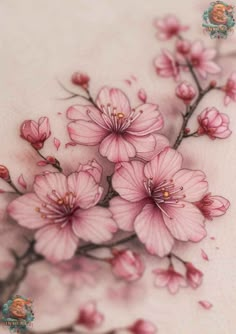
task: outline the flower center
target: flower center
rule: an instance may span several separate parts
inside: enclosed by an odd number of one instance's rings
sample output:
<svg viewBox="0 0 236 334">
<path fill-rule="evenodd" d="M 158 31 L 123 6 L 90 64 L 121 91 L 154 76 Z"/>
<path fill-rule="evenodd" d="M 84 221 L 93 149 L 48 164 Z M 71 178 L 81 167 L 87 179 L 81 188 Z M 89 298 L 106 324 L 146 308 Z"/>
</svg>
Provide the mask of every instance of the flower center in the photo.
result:
<svg viewBox="0 0 236 334">
<path fill-rule="evenodd" d="M 87 112 L 90 118 L 97 124 L 103 128 L 112 132 L 119 133 L 124 133 L 128 127 L 132 124 L 132 122 L 138 118 L 144 112 L 141 110 L 137 111 L 133 108 L 128 115 L 126 115 L 122 112 L 117 112 L 117 108 L 112 106 L 109 104 L 105 105 L 101 105 L 101 109 L 99 109 L 99 111 L 103 120 L 103 123 L 99 121 L 97 117 L 96 118 L 90 110 L 87 111 Z"/>
<path fill-rule="evenodd" d="M 41 207 L 37 207 L 36 206 L 35 211 L 39 213 L 43 219 L 47 219 L 55 223 L 59 223 L 63 225 L 62 226 L 68 222 L 71 222 L 71 218 L 74 212 L 77 208 L 75 206 L 76 195 L 72 192 L 66 192 L 63 196 L 59 195 L 57 191 L 53 190 L 47 195 L 48 199 L 47 203 L 42 202 L 42 203 Z"/>
<path fill-rule="evenodd" d="M 161 181 L 158 185 L 154 185 L 153 180 L 153 178 L 150 178 L 145 181 L 144 180 L 144 185 L 149 196 L 152 199 L 155 204 L 164 214 L 170 218 L 169 216 L 163 207 L 163 204 L 165 204 L 177 207 L 182 207 L 185 205 L 181 203 L 178 202 L 181 200 L 185 198 L 186 197 L 184 193 L 183 192 L 183 186 L 179 187 L 175 185 L 173 179 Z"/>
</svg>

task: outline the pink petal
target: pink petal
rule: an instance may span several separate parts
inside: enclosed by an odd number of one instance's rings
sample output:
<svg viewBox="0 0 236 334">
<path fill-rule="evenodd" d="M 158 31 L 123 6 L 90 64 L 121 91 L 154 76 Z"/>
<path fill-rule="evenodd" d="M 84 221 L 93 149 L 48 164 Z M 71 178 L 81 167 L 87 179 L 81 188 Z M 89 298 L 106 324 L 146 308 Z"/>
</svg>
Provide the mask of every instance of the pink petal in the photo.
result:
<svg viewBox="0 0 236 334">
<path fill-rule="evenodd" d="M 61 144 L 60 140 L 54 137 L 54 145 L 56 148 L 58 150 Z"/>
<path fill-rule="evenodd" d="M 65 148 L 68 148 L 68 146 L 75 146 L 78 144 L 74 142 L 69 142 L 65 144 Z"/>
<path fill-rule="evenodd" d="M 130 86 L 132 85 L 132 84 L 131 80 L 127 79 L 123 80 L 126 81 L 124 82 Z"/>
<path fill-rule="evenodd" d="M 187 202 L 179 202 L 177 206 L 172 206 L 169 204 L 162 205 L 163 210 L 168 214 L 162 214 L 166 225 L 173 236 L 177 239 L 183 241 L 190 241 L 197 242 L 203 239 L 206 235 L 206 231 L 204 225 L 204 218 L 200 211 L 192 204 Z"/>
<path fill-rule="evenodd" d="M 204 48 L 203 45 L 202 41 L 196 41 L 192 44 L 191 51 L 191 55 L 194 56 L 200 56 L 202 53 Z"/>
<path fill-rule="evenodd" d="M 133 161 L 129 163 L 123 163 L 118 166 L 113 176 L 112 181 L 113 186 L 115 190 L 119 193 L 121 197 L 129 201 L 133 202 L 137 202 L 147 197 L 146 191 L 143 182 L 145 178 L 143 172 L 144 166 L 143 162 Z"/>
<path fill-rule="evenodd" d="M 19 197 L 9 204 L 7 210 L 10 216 L 14 218 L 20 225 L 26 227 L 30 229 L 34 229 L 39 228 L 43 226 L 49 222 L 47 220 L 42 218 L 40 212 L 38 212 L 38 208 L 40 208 L 42 204 L 42 203 L 35 194 L 31 193 L 30 193 Z"/>
<path fill-rule="evenodd" d="M 143 104 L 136 108 L 135 111 L 134 118 L 138 115 L 139 115 L 131 124 L 129 128 L 127 129 L 127 133 L 139 136 L 147 135 L 153 132 L 160 130 L 163 126 L 163 118 L 159 111 L 157 110 L 158 106 L 154 104 Z"/>
<path fill-rule="evenodd" d="M 217 65 L 217 64 L 212 61 L 208 61 L 202 66 L 204 66 L 204 70 L 208 72 L 207 73 L 213 74 L 217 74 L 217 73 L 221 72 L 221 67 Z"/>
<path fill-rule="evenodd" d="M 18 179 L 18 184 L 25 189 L 27 189 L 27 185 L 24 179 L 23 175 L 22 173 Z"/>
<path fill-rule="evenodd" d="M 79 164 L 77 171 L 78 172 L 83 171 L 87 172 L 91 175 L 92 175 L 97 184 L 101 182 L 101 180 L 103 171 L 103 167 L 94 159 L 91 161 L 90 161 L 86 164 Z"/>
<path fill-rule="evenodd" d="M 148 178 L 153 178 L 154 185 L 156 185 L 161 181 L 165 179 L 171 179 L 176 172 L 181 168 L 182 162 L 182 156 L 176 151 L 170 148 L 165 148 L 162 152 L 145 165 L 144 172 L 145 176 Z"/>
<path fill-rule="evenodd" d="M 93 108 L 97 110 L 96 108 L 92 107 L 89 105 L 84 106 L 82 105 L 76 105 L 69 107 L 66 113 L 67 114 L 67 118 L 71 120 L 80 120 L 89 121 L 88 113 L 87 113 L 89 109 Z"/>
<path fill-rule="evenodd" d="M 36 242 L 35 249 L 37 252 L 43 255 L 51 262 L 57 262 L 63 260 L 68 260 L 73 256 L 78 245 L 78 238 L 74 234 L 69 224 L 62 228 L 60 224 L 54 224 L 56 223 L 47 225 L 39 230 L 35 235 Z"/>
<path fill-rule="evenodd" d="M 138 92 L 138 94 L 137 94 L 140 101 L 144 103 L 146 103 L 147 97 L 147 95 L 144 89 L 140 89 Z"/>
<path fill-rule="evenodd" d="M 131 109 L 128 98 L 127 97 L 121 90 L 113 88 L 103 87 L 100 91 L 96 100 L 96 104 L 99 106 L 100 110 L 104 104 L 104 106 L 110 105 L 114 108 L 115 108 L 120 112 L 124 113 L 125 115 L 129 114 Z"/>
<path fill-rule="evenodd" d="M 185 199 L 190 202 L 195 202 L 201 200 L 206 193 L 208 188 L 208 183 L 207 183 L 205 174 L 201 171 L 195 170 L 182 169 L 176 173 L 173 177 L 174 183 L 176 187 L 183 187 L 183 193 L 186 197 Z"/>
<path fill-rule="evenodd" d="M 47 203 L 48 201 L 48 195 L 55 190 L 56 190 L 60 197 L 63 198 L 65 194 L 67 191 L 67 180 L 65 175 L 61 173 L 50 173 L 52 172 L 42 175 L 37 175 L 35 178 L 34 186 L 34 190 L 37 196 L 43 201 Z"/>
<path fill-rule="evenodd" d="M 142 243 L 144 243 L 147 249 L 151 254 L 155 254 L 162 257 L 169 253 L 172 248 L 174 244 L 174 240 L 172 236 L 166 227 L 159 209 L 152 204 L 147 204 L 143 209 L 136 219 L 134 223 L 135 230 L 138 236 Z"/>
<path fill-rule="evenodd" d="M 86 209 L 97 204 L 101 197 L 102 196 L 103 188 L 98 185 L 95 180 L 93 176 L 88 173 L 89 172 L 79 171 L 81 172 L 76 172 L 69 175 L 68 178 L 68 190 L 73 193 L 74 193 L 76 197 L 75 199 L 78 206 L 83 209 Z"/>
<path fill-rule="evenodd" d="M 107 157 L 110 161 L 114 162 L 129 161 L 131 157 L 132 158 L 135 157 L 136 151 L 133 145 L 126 140 L 124 136 L 114 133 L 112 133 L 106 137 L 101 143 L 99 149 L 100 154 L 105 157 Z"/>
<path fill-rule="evenodd" d="M 157 274 L 155 276 L 155 280 L 154 282 L 155 286 L 160 287 L 164 287 L 168 284 L 170 277 L 170 276 L 167 270 L 160 269 L 157 269 L 153 270 L 153 273 Z"/>
<path fill-rule="evenodd" d="M 156 146 L 156 140 L 154 136 L 155 135 L 148 135 L 140 137 L 132 135 L 126 134 L 125 137 L 125 139 L 135 147 L 136 151 L 136 157 L 138 157 L 145 160 L 153 156 L 153 153 Z"/>
<path fill-rule="evenodd" d="M 179 274 L 179 276 L 178 277 L 176 273 L 176 276 L 172 277 L 171 278 L 168 285 L 168 289 L 171 294 L 176 294 L 178 291 L 180 286 L 181 287 L 186 287 L 187 285 L 187 284 L 184 277 L 183 276 Z"/>
<path fill-rule="evenodd" d="M 208 301 L 204 300 L 199 301 L 198 302 L 204 309 L 208 310 L 212 308 L 213 306 L 213 304 Z"/>
<path fill-rule="evenodd" d="M 38 161 L 37 164 L 39 166 L 44 166 L 48 165 L 48 162 L 44 160 L 40 160 L 42 161 Z"/>
<path fill-rule="evenodd" d="M 85 241 L 90 241 L 96 243 L 101 243 L 109 240 L 113 237 L 113 233 L 117 232 L 117 226 L 112 218 L 112 214 L 108 209 L 100 207 L 94 207 L 86 210 L 79 209 L 74 213 L 72 227 L 74 232 L 77 236 Z"/>
<path fill-rule="evenodd" d="M 201 250 L 201 255 L 204 260 L 209 261 L 209 258 L 205 251 L 202 249 Z"/>
<path fill-rule="evenodd" d="M 112 213 L 113 218 L 116 222 L 119 228 L 126 231 L 133 231 L 134 229 L 133 222 L 134 224 L 135 219 L 142 209 L 145 204 L 145 202 L 137 202 L 133 203 L 125 200 L 119 197 L 116 197 L 111 200 L 109 204 L 110 204 L 109 208 Z"/>
<path fill-rule="evenodd" d="M 79 121 L 72 122 L 68 124 L 68 129 L 69 135 L 71 139 L 72 140 L 79 144 L 90 145 L 96 145 L 100 143 L 106 136 L 107 134 L 107 130 L 106 130 L 95 123 L 91 121 L 77 120 Z"/>
</svg>

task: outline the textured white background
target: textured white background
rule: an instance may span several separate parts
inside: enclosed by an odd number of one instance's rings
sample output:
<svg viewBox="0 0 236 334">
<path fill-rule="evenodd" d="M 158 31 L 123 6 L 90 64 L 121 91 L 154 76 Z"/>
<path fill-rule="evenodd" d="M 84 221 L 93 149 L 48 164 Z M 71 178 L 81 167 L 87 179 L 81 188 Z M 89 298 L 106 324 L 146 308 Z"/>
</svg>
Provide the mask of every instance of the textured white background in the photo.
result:
<svg viewBox="0 0 236 334">
<path fill-rule="evenodd" d="M 133 103 L 137 103 L 136 92 L 141 87 L 145 88 L 151 102 L 158 102 L 165 118 L 166 126 L 164 130 L 173 141 L 180 124 L 181 118 L 176 111 L 181 110 L 181 103 L 174 98 L 175 83 L 170 79 L 159 79 L 153 70 L 152 61 L 162 47 L 173 48 L 174 42 L 161 43 L 155 37 L 155 30 L 152 24 L 154 18 L 169 13 L 174 13 L 185 23 L 191 25 L 191 30 L 186 34 L 189 39 L 203 39 L 207 45 L 214 45 L 209 37 L 203 34 L 201 27 L 201 14 L 208 5 L 207 1 L 193 1 L 181 0 L 181 2 L 149 0 L 69 0 L 0 0 L 0 131 L 1 135 L 0 162 L 9 166 L 14 180 L 23 172 L 28 183 L 32 182 L 33 166 L 38 159 L 26 143 L 19 139 L 18 130 L 22 120 L 44 116 L 50 117 L 53 135 L 61 139 L 64 146 L 68 139 L 65 129 L 65 111 L 71 102 L 56 99 L 67 95 L 58 86 L 56 78 L 73 89 L 69 81 L 71 73 L 76 70 L 86 71 L 92 76 L 91 90 L 94 97 L 102 84 L 112 85 L 125 90 Z M 212 141 L 207 138 L 187 139 L 181 146 L 180 150 L 184 153 L 186 166 L 203 169 L 207 174 L 212 192 L 223 195 L 230 200 L 232 205 L 226 216 L 208 224 L 209 236 L 216 236 L 216 241 L 210 240 L 208 236 L 201 244 L 179 247 L 178 252 L 185 258 L 194 262 L 205 274 L 203 285 L 196 291 L 185 289 L 175 296 L 170 296 L 166 290 L 157 289 L 152 286 L 153 278 L 149 273 L 143 283 L 139 283 L 131 291 L 137 298 L 131 297 L 124 302 L 109 298 L 105 288 L 112 285 L 117 290 L 109 275 L 103 276 L 98 281 L 100 288 L 82 295 L 79 290 L 72 293 L 62 288 L 56 276 L 48 279 L 46 265 L 32 267 L 33 280 L 28 278 L 26 286 L 21 288 L 35 300 L 36 314 L 35 329 L 45 329 L 70 323 L 74 319 L 76 311 L 75 305 L 90 298 L 98 299 L 100 308 L 106 315 L 105 329 L 128 324 L 138 317 L 143 317 L 151 320 L 158 326 L 160 334 L 235 334 L 236 330 L 236 211 L 234 202 L 235 190 L 236 140 L 234 130 L 236 122 L 236 104 L 232 104 L 226 109 L 223 104 L 223 96 L 219 92 L 210 94 L 202 103 L 198 111 L 207 106 L 214 106 L 230 116 L 233 133 L 229 139 Z M 97 149 L 76 148 L 60 149 L 58 155 L 65 169 L 69 170 L 79 162 L 86 161 L 94 155 Z M 236 67 L 236 60 L 228 58 L 220 61 L 224 69 L 221 81 Z M 210 311 L 203 310 L 196 302 L 206 298 L 214 304 Z M 222 42 L 222 52 L 232 49 L 236 39 L 232 36 L 228 40 Z M 123 81 L 132 74 L 137 76 L 138 82 L 130 87 Z M 45 154 L 55 154 L 51 139 L 45 150 Z M 209 256 L 209 263 L 203 260 L 199 254 L 202 247 Z M 157 267 L 160 262 L 151 258 L 152 266 Z M 1 255 L 5 254 L 3 246 Z M 194 119 L 191 126 L 194 130 Z M 64 113 L 59 117 L 58 112 Z"/>
</svg>

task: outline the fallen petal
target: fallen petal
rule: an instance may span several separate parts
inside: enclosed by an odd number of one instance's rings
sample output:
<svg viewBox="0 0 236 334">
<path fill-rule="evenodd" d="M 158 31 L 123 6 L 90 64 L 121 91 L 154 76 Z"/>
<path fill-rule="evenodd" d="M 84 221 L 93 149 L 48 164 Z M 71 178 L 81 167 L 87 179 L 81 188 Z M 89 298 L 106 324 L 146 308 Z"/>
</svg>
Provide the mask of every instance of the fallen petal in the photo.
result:
<svg viewBox="0 0 236 334">
<path fill-rule="evenodd" d="M 140 89 L 138 92 L 138 97 L 140 100 L 141 101 L 144 103 L 146 103 L 147 97 L 147 95 L 144 89 Z"/>
<path fill-rule="evenodd" d="M 202 249 L 201 250 L 201 255 L 204 260 L 209 261 L 209 258 L 205 251 Z"/>
<path fill-rule="evenodd" d="M 18 179 L 18 184 L 25 189 L 27 189 L 27 185 L 22 174 L 21 174 L 19 178 Z"/>
<path fill-rule="evenodd" d="M 212 308 L 213 306 L 213 304 L 208 301 L 204 300 L 200 301 L 197 302 L 205 309 L 208 310 Z"/>
<path fill-rule="evenodd" d="M 58 150 L 61 144 L 60 140 L 54 137 L 54 144 L 57 150 Z"/>
</svg>

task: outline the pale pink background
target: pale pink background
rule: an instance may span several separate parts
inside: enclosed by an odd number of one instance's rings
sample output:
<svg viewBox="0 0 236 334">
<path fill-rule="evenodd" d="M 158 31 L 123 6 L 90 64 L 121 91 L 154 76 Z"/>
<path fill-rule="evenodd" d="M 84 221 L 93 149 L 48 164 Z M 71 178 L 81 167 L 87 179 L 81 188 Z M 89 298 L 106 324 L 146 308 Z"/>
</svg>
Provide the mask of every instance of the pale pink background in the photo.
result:
<svg viewBox="0 0 236 334">
<path fill-rule="evenodd" d="M 191 31 L 186 34 L 189 39 L 197 38 L 202 39 L 209 45 L 214 44 L 207 35 L 203 34 L 201 27 L 201 18 L 203 10 L 208 6 L 208 1 L 193 1 L 181 0 L 181 2 L 149 0 L 69 0 L 0 0 L 0 105 L 1 119 L 0 128 L 1 138 L 0 163 L 8 165 L 14 179 L 23 173 L 27 182 L 31 182 L 37 157 L 26 142 L 19 140 L 18 129 L 21 122 L 26 119 L 46 116 L 50 117 L 53 130 L 53 135 L 45 150 L 45 154 L 56 154 L 52 143 L 53 136 L 61 139 L 64 146 L 68 139 L 65 128 L 65 110 L 73 101 L 61 101 L 56 98 L 67 96 L 56 83 L 57 78 L 72 89 L 69 81 L 71 73 L 76 70 L 86 71 L 92 76 L 91 90 L 94 97 L 102 84 L 113 85 L 126 91 L 133 103 L 137 103 L 136 92 L 141 87 L 146 89 L 150 101 L 159 103 L 162 112 L 166 120 L 166 132 L 173 140 L 180 125 L 181 118 L 175 110 L 181 110 L 181 104 L 173 98 L 175 83 L 170 79 L 159 79 L 153 71 L 152 61 L 163 46 L 167 48 L 173 47 L 173 42 L 163 44 L 155 39 L 155 31 L 152 25 L 153 18 L 169 13 L 175 13 L 184 23 L 191 24 Z M 153 288 L 153 278 L 150 272 L 153 267 L 163 266 L 158 259 L 151 258 L 145 279 L 132 288 L 128 300 L 124 301 L 110 297 L 106 290 L 111 287 L 118 291 L 120 284 L 116 285 L 109 273 L 98 276 L 98 289 L 94 290 L 70 290 L 65 288 L 55 274 L 49 272 L 47 264 L 40 264 L 32 267 L 26 285 L 21 287 L 22 292 L 35 299 L 35 329 L 44 330 L 68 324 L 73 321 L 77 310 L 76 306 L 89 299 L 97 299 L 100 310 L 105 313 L 106 319 L 102 330 L 129 324 L 138 317 L 150 319 L 157 325 L 161 334 L 235 334 L 236 328 L 236 211 L 234 203 L 235 193 L 236 138 L 234 131 L 236 120 L 236 104 L 232 104 L 226 109 L 223 104 L 222 95 L 218 92 L 210 94 L 202 103 L 199 110 L 206 106 L 214 106 L 230 116 L 233 133 L 229 139 L 212 141 L 207 138 L 195 139 L 187 139 L 180 147 L 185 156 L 185 166 L 203 169 L 207 174 L 212 192 L 226 197 L 231 201 L 232 205 L 227 215 L 207 224 L 209 236 L 216 236 L 216 242 L 207 238 L 200 244 L 181 247 L 177 250 L 185 258 L 194 262 L 205 274 L 203 285 L 198 290 L 184 289 L 174 297 L 165 290 Z M 77 148 L 59 149 L 57 156 L 66 170 L 71 170 L 80 161 L 86 161 L 96 153 L 95 149 Z M 229 58 L 220 62 L 225 67 L 224 76 L 229 74 L 236 66 L 236 60 Z M 215 304 L 210 311 L 203 310 L 196 302 L 204 298 Z M 222 42 L 222 52 L 232 49 L 236 38 L 232 36 L 227 40 Z M 11 238 L 2 237 L 1 260 L 6 256 L 6 247 L 12 244 Z M 138 82 L 130 87 L 123 81 L 132 74 L 138 77 Z M 210 262 L 204 261 L 199 254 L 202 247 L 209 256 Z M 1 333 L 9 332 L 1 329 Z M 58 112 L 64 113 L 59 117 Z"/>
</svg>

